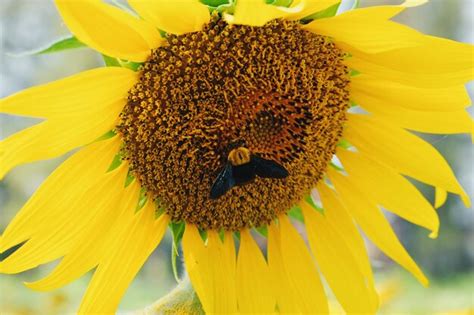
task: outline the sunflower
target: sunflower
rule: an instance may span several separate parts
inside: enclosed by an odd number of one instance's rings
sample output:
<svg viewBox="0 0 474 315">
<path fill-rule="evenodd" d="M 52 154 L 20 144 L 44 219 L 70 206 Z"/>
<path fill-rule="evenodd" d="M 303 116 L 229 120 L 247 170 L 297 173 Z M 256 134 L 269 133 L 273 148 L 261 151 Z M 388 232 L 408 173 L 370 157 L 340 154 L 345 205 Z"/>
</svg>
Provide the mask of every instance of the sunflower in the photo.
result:
<svg viewBox="0 0 474 315">
<path fill-rule="evenodd" d="M 106 57 L 139 65 L 137 72 L 127 67 L 102 67 L 14 94 L 1 100 L 1 113 L 37 117 L 45 120 L 1 141 L 0 178 L 17 165 L 59 156 L 80 148 L 50 175 L 2 233 L 0 252 L 21 246 L 0 263 L 0 271 L 11 275 L 62 258 L 48 277 L 26 285 L 36 290 L 52 290 L 65 285 L 95 268 L 78 313 L 113 313 L 134 276 L 161 241 L 168 226 L 176 230 L 183 247 L 185 267 L 206 313 L 328 313 L 328 305 L 321 275 L 347 313 L 374 313 L 379 305 L 371 268 L 359 227 L 372 242 L 426 286 L 429 281 L 398 240 L 382 211 L 382 207 L 413 223 L 429 229 L 435 238 L 440 224 L 434 208 L 405 176 L 436 187 L 436 208 L 443 204 L 449 192 L 459 195 L 468 206 L 469 200 L 444 158 L 433 147 L 410 131 L 445 134 L 472 133 L 473 122 L 465 108 L 471 103 L 463 85 L 473 78 L 472 46 L 426 35 L 389 20 L 407 8 L 427 1 L 405 1 L 402 5 L 378 6 L 353 10 L 334 16 L 338 0 L 296 1 L 287 6 L 247 0 L 212 8 L 196 0 L 168 1 L 127 0 L 137 15 L 98 0 L 55 0 L 59 13 L 74 36 Z M 253 236 L 255 229 L 266 237 L 266 254 L 261 251 Z M 309 248 L 294 225 L 297 220 L 305 224 Z"/>
</svg>

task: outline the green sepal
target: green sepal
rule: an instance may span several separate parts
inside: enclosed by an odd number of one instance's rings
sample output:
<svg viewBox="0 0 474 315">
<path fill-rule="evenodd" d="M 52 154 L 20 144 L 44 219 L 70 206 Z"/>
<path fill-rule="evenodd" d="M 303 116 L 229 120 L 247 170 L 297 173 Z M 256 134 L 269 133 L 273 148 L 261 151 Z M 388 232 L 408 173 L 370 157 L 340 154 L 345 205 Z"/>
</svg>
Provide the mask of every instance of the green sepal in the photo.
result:
<svg viewBox="0 0 474 315">
<path fill-rule="evenodd" d="M 123 186 L 127 187 L 132 183 L 135 178 L 130 171 L 130 169 L 127 174 L 126 180 L 125 181 L 125 185 Z"/>
<path fill-rule="evenodd" d="M 111 130 L 108 131 L 103 135 L 96 139 L 94 142 L 102 141 L 113 137 L 116 135 L 115 131 Z"/>
<path fill-rule="evenodd" d="M 238 242 L 240 242 L 240 231 L 236 231 L 233 233 Z"/>
<path fill-rule="evenodd" d="M 324 213 L 324 209 L 315 204 L 311 196 L 310 195 L 306 195 L 308 196 L 304 197 L 304 200 L 314 208 L 314 209 L 323 214 Z"/>
<path fill-rule="evenodd" d="M 166 209 L 165 208 L 162 204 L 160 200 L 161 199 L 156 199 L 155 202 L 155 218 L 157 218 L 164 214 Z"/>
<path fill-rule="evenodd" d="M 342 139 L 338 142 L 337 146 L 342 148 L 344 149 L 348 149 L 352 147 L 352 146 L 349 141 L 346 140 L 346 139 Z"/>
<path fill-rule="evenodd" d="M 331 17 L 335 16 L 338 10 L 341 3 L 340 2 L 338 3 L 333 5 L 329 7 L 324 10 L 317 12 L 302 19 L 303 24 L 304 23 L 308 23 L 312 21 L 313 20 Z"/>
<path fill-rule="evenodd" d="M 45 48 L 42 48 L 35 50 L 19 54 L 14 56 L 34 55 L 37 55 L 54 53 L 63 51 L 68 50 L 80 48 L 87 47 L 84 43 L 80 42 L 74 35 L 70 37 L 62 38 L 52 43 Z"/>
<path fill-rule="evenodd" d="M 124 61 L 120 59 L 112 57 L 102 54 L 103 59 L 106 67 L 122 67 L 130 69 L 136 72 L 140 67 L 143 63 L 127 61 Z"/>
<path fill-rule="evenodd" d="M 343 172 L 344 170 L 343 168 L 339 166 L 332 162 L 331 161 L 329 165 L 338 171 Z"/>
<path fill-rule="evenodd" d="M 137 212 L 141 209 L 142 209 L 146 202 L 148 198 L 148 196 L 145 188 L 142 187 L 140 191 L 139 200 L 137 205 L 136 212 Z"/>
<path fill-rule="evenodd" d="M 177 264 L 178 250 L 174 242 L 173 241 L 171 248 L 171 264 L 173 275 L 175 279 L 175 281 L 179 283 L 180 281 L 179 275 L 178 273 Z"/>
<path fill-rule="evenodd" d="M 289 210 L 291 211 L 288 211 L 288 215 L 292 218 L 296 220 L 304 223 L 304 218 L 302 213 L 302 209 L 297 205 L 296 205 Z"/>
<path fill-rule="evenodd" d="M 255 230 L 261 235 L 266 238 L 268 237 L 268 230 L 267 226 L 263 226 L 259 227 L 256 227 Z"/>
<path fill-rule="evenodd" d="M 108 170 L 106 171 L 109 172 L 115 169 L 121 165 L 122 161 L 122 154 L 120 152 L 115 155 L 113 160 L 110 165 Z"/>
<path fill-rule="evenodd" d="M 130 69 L 136 72 L 136 70 L 137 72 L 142 65 L 143 65 L 143 63 L 137 62 L 128 61 L 124 61 L 120 60 L 119 62 L 122 67 Z"/>
<path fill-rule="evenodd" d="M 177 250 L 179 243 L 180 243 L 184 233 L 185 227 L 185 223 L 183 222 L 171 222 L 169 225 L 173 238 L 173 242 Z M 178 254 L 177 251 L 176 254 Z"/>
<path fill-rule="evenodd" d="M 301 207 L 298 205 L 296 205 L 289 210 L 291 211 L 288 211 L 288 215 L 292 218 L 303 223 L 304 223 L 304 218 Z M 303 199 L 304 200 L 313 208 L 317 211 L 323 214 L 324 213 L 324 209 L 315 204 L 310 195 L 306 195 Z"/>
<path fill-rule="evenodd" d="M 218 235 L 221 241 L 224 242 L 225 238 L 225 233 L 224 229 L 220 229 L 222 230 L 219 230 Z"/>
<path fill-rule="evenodd" d="M 360 5 L 360 0 L 354 0 L 354 2 L 351 9 L 353 10 L 358 8 Z"/>
<path fill-rule="evenodd" d="M 271 0 L 270 2 L 267 0 L 267 3 L 270 4 L 277 6 L 288 7 L 292 4 L 293 0 Z"/>
<path fill-rule="evenodd" d="M 207 240 L 207 230 L 204 230 L 200 228 L 198 229 L 201 239 L 204 241 L 202 242 L 206 242 Z"/>
<path fill-rule="evenodd" d="M 165 38 L 167 37 L 167 34 L 164 30 L 158 29 L 159 33 L 160 33 L 160 37 Z"/>
<path fill-rule="evenodd" d="M 180 281 L 178 273 L 177 264 L 177 258 L 179 255 L 178 248 L 184 233 L 185 227 L 185 226 L 184 222 L 180 222 L 176 223 L 172 221 L 169 225 L 169 227 L 171 231 L 173 239 L 172 246 L 171 259 L 171 263 L 174 277 L 178 283 Z"/>
<path fill-rule="evenodd" d="M 216 7 L 210 7 L 211 11 L 215 10 L 220 13 L 223 14 L 221 13 L 233 14 L 235 10 L 235 1 L 230 1 L 232 2 L 222 4 Z"/>
<path fill-rule="evenodd" d="M 361 74 L 362 73 L 354 69 L 351 69 L 349 75 L 352 77 L 356 76 Z"/>
<path fill-rule="evenodd" d="M 103 59 L 106 66 L 109 67 L 121 67 L 121 65 L 118 59 L 102 54 Z"/>
<path fill-rule="evenodd" d="M 4 260 L 10 256 L 17 251 L 20 247 L 26 243 L 26 241 L 25 241 L 21 243 L 13 246 L 3 252 L 0 253 L 0 262 Z"/>
<path fill-rule="evenodd" d="M 229 0 L 201 0 L 202 3 L 210 7 L 216 8 L 223 5 L 228 5 L 230 4 Z"/>
</svg>

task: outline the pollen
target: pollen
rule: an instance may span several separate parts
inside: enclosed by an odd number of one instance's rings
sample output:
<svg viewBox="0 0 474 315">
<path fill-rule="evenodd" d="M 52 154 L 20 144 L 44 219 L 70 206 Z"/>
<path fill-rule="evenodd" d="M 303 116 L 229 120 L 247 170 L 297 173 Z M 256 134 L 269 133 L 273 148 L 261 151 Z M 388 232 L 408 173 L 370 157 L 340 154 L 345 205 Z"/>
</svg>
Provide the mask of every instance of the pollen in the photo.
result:
<svg viewBox="0 0 474 315">
<path fill-rule="evenodd" d="M 165 209 L 173 221 L 195 224 L 202 229 L 234 230 L 265 225 L 300 201 L 323 176 L 341 136 L 349 102 L 349 71 L 343 62 L 345 55 L 330 39 L 303 30 L 298 22 L 274 20 L 261 27 L 228 24 L 216 15 L 200 32 L 167 36 L 163 45 L 155 50 L 141 68 L 139 81 L 129 92 L 128 101 L 121 114 L 117 130 L 123 138 L 123 156 L 129 163 L 131 172 L 154 200 L 158 209 Z M 288 170 L 289 176 L 283 179 L 258 178 L 247 184 L 235 187 L 217 199 L 210 199 L 210 190 L 217 176 L 226 164 L 230 152 L 238 147 L 248 149 L 250 153 L 278 163 Z"/>
</svg>

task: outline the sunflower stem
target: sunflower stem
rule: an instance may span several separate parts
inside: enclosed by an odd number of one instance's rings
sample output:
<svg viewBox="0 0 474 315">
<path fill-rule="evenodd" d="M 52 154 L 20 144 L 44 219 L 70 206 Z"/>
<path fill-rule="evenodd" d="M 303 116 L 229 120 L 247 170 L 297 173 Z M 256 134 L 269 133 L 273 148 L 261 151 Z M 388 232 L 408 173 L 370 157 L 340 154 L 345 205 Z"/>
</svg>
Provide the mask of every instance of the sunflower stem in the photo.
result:
<svg viewBox="0 0 474 315">
<path fill-rule="evenodd" d="M 165 315 L 178 314 L 201 315 L 205 314 L 202 308 L 202 306 L 191 284 L 188 276 L 186 275 L 180 283 L 170 292 L 152 304 L 141 310 L 136 311 L 128 315 L 156 315 L 161 314 Z"/>
</svg>

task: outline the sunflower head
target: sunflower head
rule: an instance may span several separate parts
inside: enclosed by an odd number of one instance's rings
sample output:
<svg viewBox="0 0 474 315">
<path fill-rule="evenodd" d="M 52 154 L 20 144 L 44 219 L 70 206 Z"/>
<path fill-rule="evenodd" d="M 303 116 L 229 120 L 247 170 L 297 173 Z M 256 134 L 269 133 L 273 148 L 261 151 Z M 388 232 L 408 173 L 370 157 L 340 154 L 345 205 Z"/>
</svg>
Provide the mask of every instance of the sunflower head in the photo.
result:
<svg viewBox="0 0 474 315">
<path fill-rule="evenodd" d="M 141 69 L 139 82 L 131 89 L 117 129 L 124 139 L 123 155 L 129 163 L 133 174 L 174 221 L 183 221 L 197 225 L 203 229 L 219 229 L 234 230 L 267 224 L 301 200 L 322 177 L 340 139 L 349 101 L 349 82 L 348 67 L 343 63 L 345 55 L 329 38 L 304 30 L 297 21 L 273 20 L 260 27 L 241 25 L 230 25 L 216 14 L 199 32 L 166 36 L 164 44 L 154 50 Z M 210 197 L 210 190 L 222 170 L 238 147 L 245 148 L 253 155 L 278 163 L 288 170 L 289 176 L 283 179 L 256 177 L 243 185 L 230 188 L 224 195 L 214 199 Z M 234 169 L 232 177 L 247 171 Z"/>
</svg>

